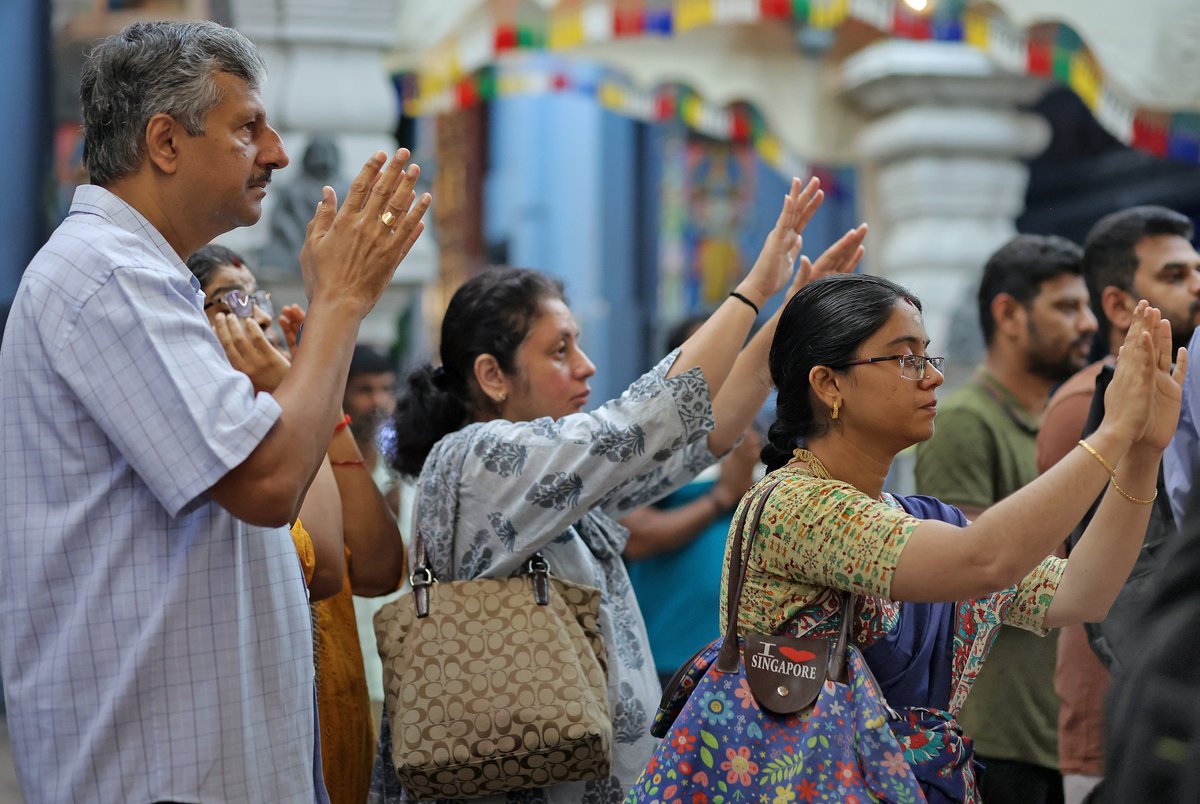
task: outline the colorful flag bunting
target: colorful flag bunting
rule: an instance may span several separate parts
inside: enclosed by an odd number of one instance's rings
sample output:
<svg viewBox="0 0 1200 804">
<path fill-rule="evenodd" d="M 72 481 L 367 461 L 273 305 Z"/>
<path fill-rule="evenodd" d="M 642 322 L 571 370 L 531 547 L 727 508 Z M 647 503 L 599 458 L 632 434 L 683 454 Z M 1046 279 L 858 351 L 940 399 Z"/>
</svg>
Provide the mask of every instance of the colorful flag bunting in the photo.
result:
<svg viewBox="0 0 1200 804">
<path fill-rule="evenodd" d="M 616 38 L 667 36 L 704 26 L 775 20 L 829 30 L 851 18 L 897 38 L 966 43 L 985 52 L 1004 70 L 1055 78 L 1074 90 L 1104 127 L 1122 142 L 1161 156 L 1200 164 L 1200 116 L 1138 110 L 1105 82 L 1104 74 L 1077 33 L 1066 25 L 1039 25 L 1031 31 L 1021 30 L 995 10 L 963 0 L 940 0 L 929 14 L 918 14 L 901 0 L 589 0 L 546 11 L 540 18 L 495 19 L 484 13 L 473 20 L 472 27 L 439 48 L 416 77 L 403 79 L 403 103 L 407 115 L 431 114 L 541 87 L 550 92 L 585 91 L 567 73 L 546 73 L 537 79 L 518 80 L 489 69 L 498 55 L 518 50 L 563 51 Z M 764 156 L 775 154 L 774 165 L 788 159 L 777 139 L 762 129 L 760 115 L 713 107 L 688 91 L 678 98 L 662 93 L 636 93 L 615 81 L 589 87 L 606 107 L 654 120 L 677 117 L 694 129 L 739 140 L 749 138 Z"/>
</svg>

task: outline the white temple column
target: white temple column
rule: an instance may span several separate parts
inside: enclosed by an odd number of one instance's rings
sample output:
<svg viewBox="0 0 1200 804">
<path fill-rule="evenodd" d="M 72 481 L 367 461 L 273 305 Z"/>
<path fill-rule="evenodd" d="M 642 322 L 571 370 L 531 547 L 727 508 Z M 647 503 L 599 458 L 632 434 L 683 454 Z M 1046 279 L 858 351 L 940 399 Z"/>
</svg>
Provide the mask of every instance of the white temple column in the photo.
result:
<svg viewBox="0 0 1200 804">
<path fill-rule="evenodd" d="M 1041 81 L 1004 72 L 979 51 L 961 44 L 890 40 L 867 47 L 842 62 L 838 84 L 843 97 L 872 117 L 858 135 L 860 193 L 872 231 L 868 240 L 869 270 L 904 284 L 922 297 L 933 352 L 950 356 L 954 369 L 964 368 L 982 348 L 974 294 L 982 268 L 990 254 L 1015 233 L 1014 221 L 1023 209 L 1029 171 L 1022 160 L 1039 153 L 1049 143 L 1049 126 L 1041 117 L 1018 108 L 1035 100 L 1045 88 Z"/>
<path fill-rule="evenodd" d="M 338 199 L 367 157 L 377 149 L 390 153 L 397 147 L 392 135 L 399 114 L 397 97 L 384 64 L 384 56 L 394 44 L 397 4 L 392 0 L 229 0 L 233 26 L 253 40 L 266 58 L 270 77 L 263 93 L 270 120 L 284 139 L 292 165 L 277 174 L 264 205 L 263 219 L 258 225 L 223 236 L 222 242 L 250 254 L 260 254 L 270 238 L 270 220 L 275 203 L 302 174 L 303 155 L 312 136 L 320 134 L 334 139 L 340 156 Z M 362 326 L 361 339 L 387 347 L 396 337 L 396 321 L 414 288 L 430 280 L 436 272 L 436 245 L 428 229 L 398 271 L 391 287 Z M 282 303 L 303 302 L 298 266 L 261 265 L 272 293 Z M 319 191 L 310 204 L 315 209 Z"/>
</svg>

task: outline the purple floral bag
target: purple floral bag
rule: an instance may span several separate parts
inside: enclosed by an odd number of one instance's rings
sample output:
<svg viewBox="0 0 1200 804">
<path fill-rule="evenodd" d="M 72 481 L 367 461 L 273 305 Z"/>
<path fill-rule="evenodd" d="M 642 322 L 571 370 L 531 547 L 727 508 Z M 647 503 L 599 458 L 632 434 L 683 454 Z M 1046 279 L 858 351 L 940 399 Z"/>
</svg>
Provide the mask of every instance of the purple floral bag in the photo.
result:
<svg viewBox="0 0 1200 804">
<path fill-rule="evenodd" d="M 899 717 L 886 703 L 862 655 L 847 643 L 853 608 L 852 596 L 847 596 L 839 637 L 831 650 L 827 640 L 737 633 L 737 614 L 743 578 L 742 537 L 749 503 L 743 507 L 730 556 L 727 633 L 704 649 L 669 683 L 651 733 L 664 737 L 626 799 L 626 803 L 699 804 L 747 801 L 788 802 L 922 802 L 926 799 L 888 722 Z M 747 554 L 751 550 L 764 504 L 775 484 L 770 484 L 757 501 Z"/>
</svg>

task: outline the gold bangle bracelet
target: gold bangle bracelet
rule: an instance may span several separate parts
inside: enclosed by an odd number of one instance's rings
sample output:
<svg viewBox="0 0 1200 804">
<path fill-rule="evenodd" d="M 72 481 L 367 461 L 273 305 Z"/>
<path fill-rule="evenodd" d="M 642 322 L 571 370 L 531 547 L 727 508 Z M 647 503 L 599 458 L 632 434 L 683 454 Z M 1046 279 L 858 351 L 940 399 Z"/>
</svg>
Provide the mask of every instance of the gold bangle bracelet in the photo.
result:
<svg viewBox="0 0 1200 804">
<path fill-rule="evenodd" d="M 1148 499 L 1144 499 L 1136 497 L 1127 492 L 1117 484 L 1115 477 L 1110 480 L 1112 485 L 1124 498 L 1132 503 L 1139 505 L 1150 505 L 1156 500 L 1157 496 L 1157 487 L 1153 496 Z"/>
<path fill-rule="evenodd" d="M 1096 459 L 1108 473 L 1111 477 L 1115 477 L 1115 470 L 1099 452 L 1084 440 L 1080 439 L 1077 444 L 1082 447 Z"/>
<path fill-rule="evenodd" d="M 1089 444 L 1084 439 L 1078 440 L 1078 445 L 1082 447 L 1097 460 L 1110 475 L 1110 482 L 1120 495 L 1132 503 L 1140 505 L 1150 505 L 1157 499 L 1157 487 L 1153 496 L 1148 499 L 1139 498 L 1132 495 L 1119 486 L 1116 480 L 1115 473 L 1115 469 Z"/>
</svg>

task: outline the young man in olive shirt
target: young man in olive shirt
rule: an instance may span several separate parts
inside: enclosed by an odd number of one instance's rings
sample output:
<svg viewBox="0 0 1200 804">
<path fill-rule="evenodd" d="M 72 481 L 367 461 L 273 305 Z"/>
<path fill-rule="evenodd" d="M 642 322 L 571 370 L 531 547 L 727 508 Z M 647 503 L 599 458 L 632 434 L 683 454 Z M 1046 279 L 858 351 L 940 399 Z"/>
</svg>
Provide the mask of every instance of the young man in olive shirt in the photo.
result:
<svg viewBox="0 0 1200 804">
<path fill-rule="evenodd" d="M 946 399 L 937 416 L 933 438 L 917 447 L 916 484 L 919 493 L 933 495 L 962 509 L 971 518 L 1038 476 L 1035 449 L 1040 418 L 1052 388 L 1085 366 L 1097 322 L 1089 307 L 1087 289 L 1081 274 L 1082 251 L 1074 243 L 1057 237 L 1018 235 L 997 251 L 986 264 L 979 290 L 980 323 L 988 350 L 983 365 L 974 376 Z M 1057 757 L 1057 701 L 1053 686 L 1056 652 L 1055 637 L 1045 638 L 1007 627 L 1001 631 L 959 717 L 965 734 L 975 740 L 977 755 L 986 767 L 980 778 L 981 794 L 988 804 L 1062 802 L 1062 786 Z"/>
</svg>

